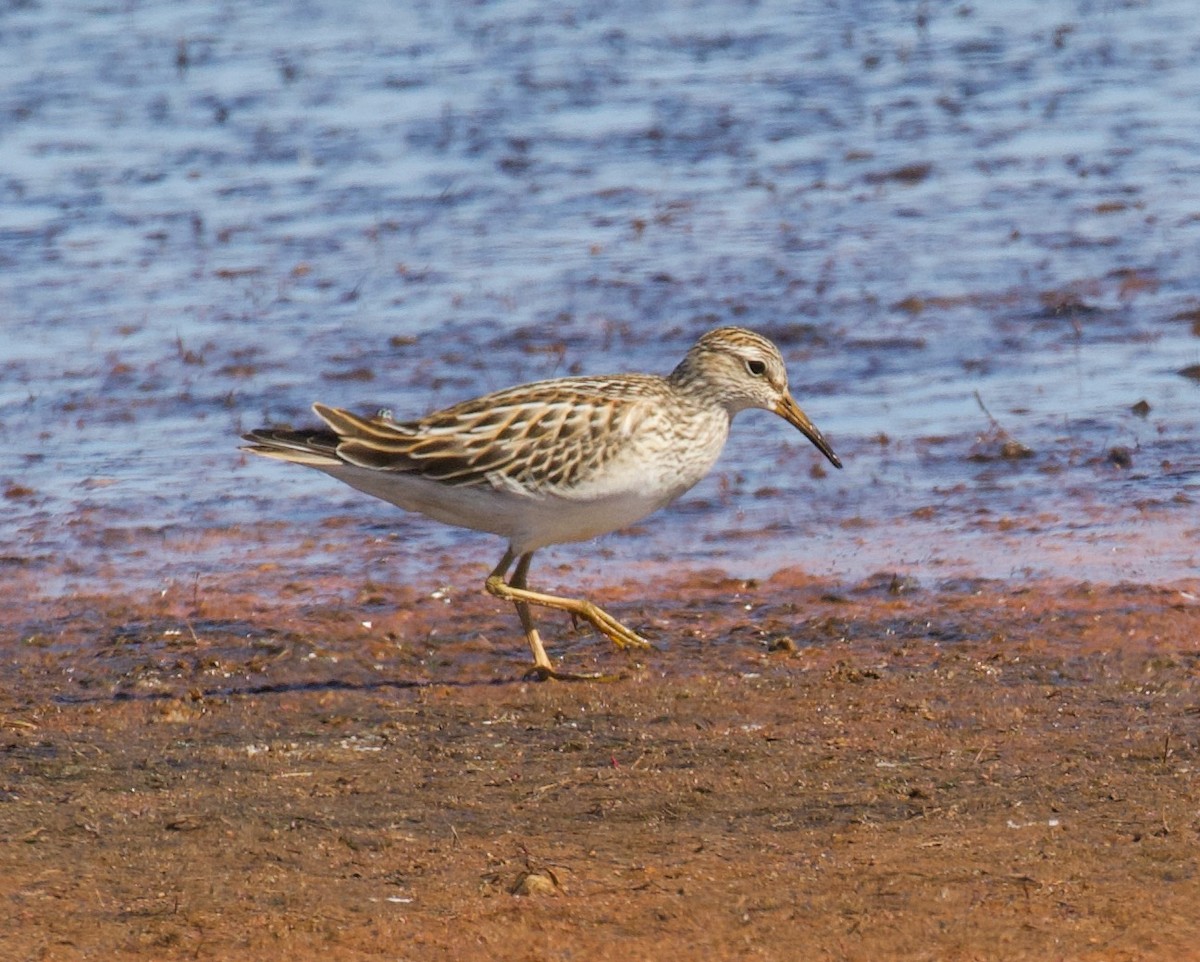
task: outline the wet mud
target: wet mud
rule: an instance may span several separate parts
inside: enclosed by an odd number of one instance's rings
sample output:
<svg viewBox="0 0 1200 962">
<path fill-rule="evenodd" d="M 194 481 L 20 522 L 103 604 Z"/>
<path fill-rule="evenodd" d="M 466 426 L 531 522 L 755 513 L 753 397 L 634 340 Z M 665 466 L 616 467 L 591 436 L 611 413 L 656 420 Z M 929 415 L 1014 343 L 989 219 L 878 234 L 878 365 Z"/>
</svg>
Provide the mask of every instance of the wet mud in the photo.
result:
<svg viewBox="0 0 1200 962">
<path fill-rule="evenodd" d="M 332 580 L 281 591 L 271 572 L 209 585 L 188 598 L 103 596 L 48 603 L 3 626 L 7 681 L 0 694 L 0 899 L 10 920 L 2 957 L 16 959 L 552 958 L 941 959 L 1197 959 L 1200 933 L 1200 704 L 1197 700 L 1200 585 L 1161 587 L 967 581 L 924 587 L 893 573 L 841 584 L 790 570 L 758 583 L 712 573 L 599 588 L 592 596 L 657 643 L 634 658 L 554 615 L 541 620 L 562 667 L 617 675 L 605 684 L 524 681 L 528 658 L 512 612 L 480 591 L 459 595 Z"/>
</svg>

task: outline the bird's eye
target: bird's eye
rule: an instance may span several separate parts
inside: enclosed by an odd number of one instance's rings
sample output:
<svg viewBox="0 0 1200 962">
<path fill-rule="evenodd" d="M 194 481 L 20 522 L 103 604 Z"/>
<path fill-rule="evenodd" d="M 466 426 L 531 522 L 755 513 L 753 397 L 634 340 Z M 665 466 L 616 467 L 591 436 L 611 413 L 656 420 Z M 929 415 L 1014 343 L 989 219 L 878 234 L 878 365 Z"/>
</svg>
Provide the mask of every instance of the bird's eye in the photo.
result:
<svg viewBox="0 0 1200 962">
<path fill-rule="evenodd" d="M 751 359 L 746 361 L 746 369 L 752 376 L 759 377 L 763 376 L 766 372 L 766 363 L 759 359 Z"/>
</svg>

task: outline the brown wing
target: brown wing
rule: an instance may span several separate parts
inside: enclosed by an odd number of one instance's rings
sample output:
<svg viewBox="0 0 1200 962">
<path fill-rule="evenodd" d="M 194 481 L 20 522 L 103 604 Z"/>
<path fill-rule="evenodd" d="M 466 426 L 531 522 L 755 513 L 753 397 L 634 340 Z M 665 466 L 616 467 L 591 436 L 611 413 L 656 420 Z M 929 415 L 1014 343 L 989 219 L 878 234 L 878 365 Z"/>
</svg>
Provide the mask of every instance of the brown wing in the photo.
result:
<svg viewBox="0 0 1200 962">
<path fill-rule="evenodd" d="M 605 462 L 614 452 L 607 440 L 632 432 L 651 409 L 654 379 L 634 386 L 601 378 L 573 378 L 522 386 L 462 403 L 411 422 L 395 422 L 385 418 L 367 419 L 316 403 L 314 410 L 339 438 L 336 455 L 348 463 L 386 471 L 410 472 L 453 485 L 512 484 L 531 490 L 547 490 L 570 485 L 581 473 Z"/>
</svg>

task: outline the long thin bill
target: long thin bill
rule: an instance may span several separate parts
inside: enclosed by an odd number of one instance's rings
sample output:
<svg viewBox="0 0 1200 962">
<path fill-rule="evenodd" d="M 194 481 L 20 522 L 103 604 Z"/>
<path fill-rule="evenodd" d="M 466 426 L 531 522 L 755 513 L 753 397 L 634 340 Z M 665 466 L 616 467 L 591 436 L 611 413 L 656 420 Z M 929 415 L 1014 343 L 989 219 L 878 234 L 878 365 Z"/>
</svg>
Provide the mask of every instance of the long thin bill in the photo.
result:
<svg viewBox="0 0 1200 962">
<path fill-rule="evenodd" d="M 775 405 L 774 411 L 804 434 L 817 449 L 837 468 L 842 468 L 842 464 L 830 445 L 821 433 L 790 396 L 786 396 Z"/>
</svg>

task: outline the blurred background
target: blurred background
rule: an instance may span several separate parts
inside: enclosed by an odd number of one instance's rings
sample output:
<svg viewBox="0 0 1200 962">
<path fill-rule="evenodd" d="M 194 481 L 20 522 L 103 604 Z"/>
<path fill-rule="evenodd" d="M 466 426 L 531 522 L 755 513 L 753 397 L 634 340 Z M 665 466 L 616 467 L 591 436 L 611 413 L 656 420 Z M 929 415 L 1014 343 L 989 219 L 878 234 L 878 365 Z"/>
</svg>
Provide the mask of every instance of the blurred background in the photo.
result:
<svg viewBox="0 0 1200 962">
<path fill-rule="evenodd" d="M 62 595 L 110 584 L 147 592 L 255 570 L 278 556 L 297 571 L 342 570 L 430 585 L 493 565 L 503 548 L 494 538 L 445 528 L 371 500 L 317 473 L 243 457 L 239 432 L 268 423 L 311 423 L 311 401 L 406 417 L 514 383 L 572 373 L 670 370 L 701 332 L 730 322 L 763 331 L 785 350 L 796 396 L 847 464 L 831 473 L 804 439 L 766 412 L 744 413 L 715 475 L 637 531 L 546 551 L 545 558 L 602 582 L 712 566 L 746 578 L 797 565 L 817 576 L 854 579 L 887 570 L 926 584 L 965 578 L 1172 581 L 1200 576 L 1200 31 L 1191 0 L 817 3 L 645 2 L 62 2 L 7 2 L 0 11 L 0 563 L 44 594 Z"/>
</svg>

